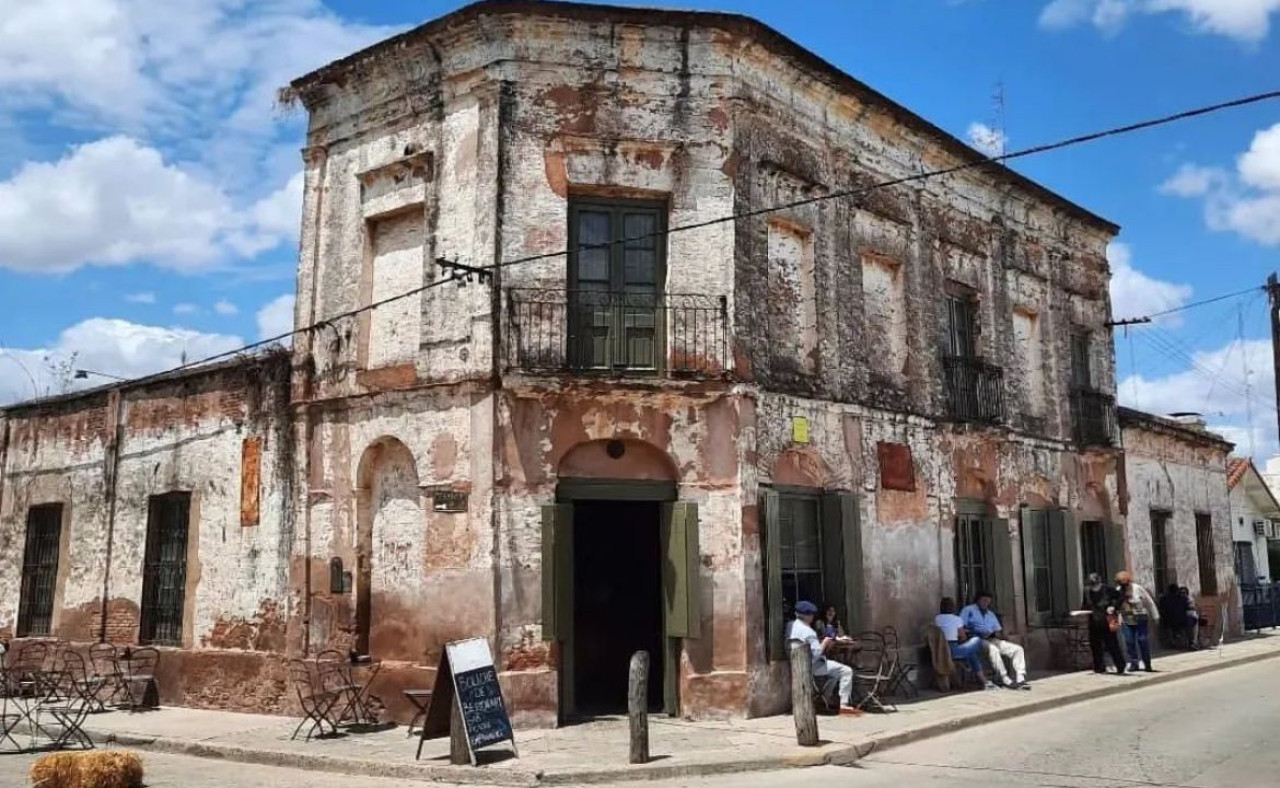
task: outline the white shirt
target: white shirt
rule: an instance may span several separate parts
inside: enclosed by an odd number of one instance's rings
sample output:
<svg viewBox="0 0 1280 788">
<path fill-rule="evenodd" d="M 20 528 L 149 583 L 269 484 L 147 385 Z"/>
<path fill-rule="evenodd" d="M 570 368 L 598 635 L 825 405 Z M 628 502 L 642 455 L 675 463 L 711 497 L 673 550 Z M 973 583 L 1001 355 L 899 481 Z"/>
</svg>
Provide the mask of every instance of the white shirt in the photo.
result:
<svg viewBox="0 0 1280 788">
<path fill-rule="evenodd" d="M 965 625 L 963 620 L 959 615 L 942 613 L 935 616 L 935 625 L 939 627 L 942 631 L 946 640 L 950 642 L 957 642 L 959 639 L 959 630 Z"/>
<path fill-rule="evenodd" d="M 821 643 L 815 631 L 801 620 L 797 618 L 790 622 L 787 634 L 787 641 L 803 641 L 811 652 L 814 675 L 825 675 L 828 670 Z"/>
</svg>

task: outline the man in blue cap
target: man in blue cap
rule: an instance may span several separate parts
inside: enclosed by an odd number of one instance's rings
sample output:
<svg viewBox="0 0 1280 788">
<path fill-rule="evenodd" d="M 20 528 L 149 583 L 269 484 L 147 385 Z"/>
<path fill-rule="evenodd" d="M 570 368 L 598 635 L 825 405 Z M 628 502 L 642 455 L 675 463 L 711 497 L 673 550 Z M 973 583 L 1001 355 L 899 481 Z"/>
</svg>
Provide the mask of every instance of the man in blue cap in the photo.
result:
<svg viewBox="0 0 1280 788">
<path fill-rule="evenodd" d="M 854 673 L 852 668 L 839 662 L 825 658 L 825 654 L 835 642 L 834 638 L 827 637 L 820 640 L 812 625 L 819 608 L 813 603 L 808 601 L 800 601 L 795 606 L 796 618 L 790 624 L 787 634 L 787 642 L 802 641 L 810 651 L 813 667 L 813 676 L 818 677 L 832 676 L 838 678 L 838 690 L 841 714 L 856 715 L 861 714 L 851 703 Z"/>
</svg>

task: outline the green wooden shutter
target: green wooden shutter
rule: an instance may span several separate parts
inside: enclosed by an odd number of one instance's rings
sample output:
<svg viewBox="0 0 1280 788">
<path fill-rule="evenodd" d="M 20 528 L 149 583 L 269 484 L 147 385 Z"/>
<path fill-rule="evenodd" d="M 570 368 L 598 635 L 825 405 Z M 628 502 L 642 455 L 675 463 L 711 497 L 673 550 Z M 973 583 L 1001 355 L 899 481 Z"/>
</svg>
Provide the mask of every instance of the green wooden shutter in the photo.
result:
<svg viewBox="0 0 1280 788">
<path fill-rule="evenodd" d="M 1048 529 L 1050 554 L 1049 559 L 1050 585 L 1049 616 L 1054 617 L 1064 616 L 1072 607 L 1070 600 L 1070 589 L 1078 589 L 1080 585 L 1078 580 L 1073 582 L 1072 577 L 1079 574 L 1079 543 L 1078 530 L 1073 540 L 1068 530 L 1075 522 L 1064 509 L 1054 509 L 1045 513 L 1045 525 Z"/>
<path fill-rule="evenodd" d="M 842 503 L 841 496 L 834 494 L 823 494 L 821 501 L 821 563 L 824 597 L 820 600 L 812 600 L 815 604 L 822 605 L 831 604 L 836 606 L 840 619 L 852 627 L 852 620 L 846 594 L 847 569 L 845 560 Z"/>
<path fill-rule="evenodd" d="M 663 576 L 666 633 L 668 637 L 700 638 L 700 595 L 699 591 L 700 559 L 698 532 L 698 509 L 695 503 L 677 502 L 664 507 L 662 527 L 662 539 L 664 551 Z"/>
<path fill-rule="evenodd" d="M 763 524 L 764 547 L 763 563 L 765 608 L 765 636 L 768 660 L 779 661 L 788 658 L 784 641 L 785 614 L 783 603 L 781 554 L 781 539 L 779 515 L 779 496 L 774 490 L 761 490 L 759 498 L 760 519 Z"/>
<path fill-rule="evenodd" d="M 992 588 L 988 589 L 994 596 L 993 603 L 994 609 L 1006 616 L 1014 615 L 1016 621 L 1014 582 L 1014 559 L 1012 542 L 1009 531 L 1008 519 L 986 519 L 984 525 L 989 537 L 988 543 L 991 547 L 989 575 Z M 972 600 L 963 600 L 967 603 Z"/>
<path fill-rule="evenodd" d="M 1107 522 L 1103 524 L 1106 542 L 1106 570 L 1107 576 L 1102 579 L 1109 584 L 1117 573 L 1127 568 L 1127 563 L 1125 537 L 1125 531 L 1122 525 Z"/>
<path fill-rule="evenodd" d="M 842 619 L 845 623 L 847 632 L 851 634 L 869 628 L 870 624 L 867 613 L 864 565 L 859 497 L 850 493 L 842 493 L 837 496 L 840 502 L 844 583 L 844 599 L 847 610 L 846 617 Z"/>
<path fill-rule="evenodd" d="M 1065 551 L 1065 598 L 1061 599 L 1061 610 L 1056 612 L 1064 617 L 1077 606 L 1083 597 L 1083 571 L 1080 526 L 1079 521 L 1067 510 L 1059 510 L 1061 518 Z"/>
<path fill-rule="evenodd" d="M 566 640 L 572 627 L 573 602 L 572 597 L 572 553 L 573 507 L 568 503 L 542 506 L 542 627 L 543 639 L 547 641 L 561 641 Z"/>
<path fill-rule="evenodd" d="M 1021 522 L 1021 540 L 1023 564 L 1025 610 L 1028 624 L 1039 623 L 1038 607 L 1040 601 L 1038 597 L 1036 586 L 1034 545 L 1037 539 L 1041 538 L 1045 525 L 1045 511 L 1023 507 L 1020 512 Z"/>
</svg>

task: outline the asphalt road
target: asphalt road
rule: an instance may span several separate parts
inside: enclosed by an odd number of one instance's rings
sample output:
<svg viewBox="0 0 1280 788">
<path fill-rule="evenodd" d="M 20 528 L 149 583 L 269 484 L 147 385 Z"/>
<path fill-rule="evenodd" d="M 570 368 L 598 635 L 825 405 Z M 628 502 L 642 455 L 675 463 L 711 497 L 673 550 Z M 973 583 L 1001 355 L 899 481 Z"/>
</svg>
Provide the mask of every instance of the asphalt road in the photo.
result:
<svg viewBox="0 0 1280 788">
<path fill-rule="evenodd" d="M 1275 788 L 1280 782 L 1280 661 L 1265 662 L 976 728 L 870 756 L 852 767 L 832 767 L 699 779 L 624 784 L 629 788 L 788 788 L 904 788 L 970 785 L 1025 788 Z M 168 755 L 144 754 L 150 788 L 411 788 L 422 783 L 344 776 Z M 0 788 L 30 785 L 25 778 L 32 756 L 0 755 Z"/>
</svg>

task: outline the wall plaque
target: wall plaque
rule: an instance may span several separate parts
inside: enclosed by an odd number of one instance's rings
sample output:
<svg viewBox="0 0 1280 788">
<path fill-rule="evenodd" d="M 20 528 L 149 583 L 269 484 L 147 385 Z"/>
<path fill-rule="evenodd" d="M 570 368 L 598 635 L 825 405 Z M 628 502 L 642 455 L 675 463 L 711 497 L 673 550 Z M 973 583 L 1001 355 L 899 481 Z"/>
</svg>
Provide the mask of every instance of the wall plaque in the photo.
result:
<svg viewBox="0 0 1280 788">
<path fill-rule="evenodd" d="M 468 493 L 459 491 L 438 489 L 433 492 L 433 511 L 449 513 L 466 512 L 468 507 Z"/>
</svg>

